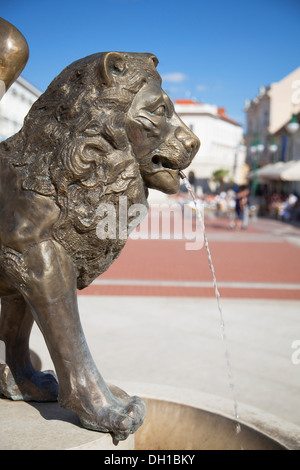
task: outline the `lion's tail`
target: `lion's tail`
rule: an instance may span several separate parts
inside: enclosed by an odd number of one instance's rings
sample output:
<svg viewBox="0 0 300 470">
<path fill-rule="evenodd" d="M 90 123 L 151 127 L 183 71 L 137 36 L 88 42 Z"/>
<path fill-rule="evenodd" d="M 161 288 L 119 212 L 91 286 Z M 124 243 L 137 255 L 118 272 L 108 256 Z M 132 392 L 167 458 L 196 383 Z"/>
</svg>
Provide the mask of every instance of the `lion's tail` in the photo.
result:
<svg viewBox="0 0 300 470">
<path fill-rule="evenodd" d="M 29 48 L 26 40 L 17 28 L 2 18 L 0 18 L 0 93 L 0 100 L 8 89 L 15 81 L 24 69 L 29 57 Z"/>
</svg>

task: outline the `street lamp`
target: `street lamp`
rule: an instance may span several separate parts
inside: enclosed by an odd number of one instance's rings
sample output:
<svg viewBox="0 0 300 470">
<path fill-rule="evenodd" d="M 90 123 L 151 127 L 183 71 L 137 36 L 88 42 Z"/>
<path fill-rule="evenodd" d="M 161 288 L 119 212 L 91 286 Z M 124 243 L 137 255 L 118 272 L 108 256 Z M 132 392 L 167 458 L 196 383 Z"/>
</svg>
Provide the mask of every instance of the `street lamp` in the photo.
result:
<svg viewBox="0 0 300 470">
<path fill-rule="evenodd" d="M 258 166 L 258 156 L 263 152 L 265 147 L 264 146 L 259 139 L 251 145 L 250 150 L 252 155 L 254 176 L 252 186 L 252 194 L 255 198 L 256 194 L 258 185 L 258 178 L 257 174 Z"/>
<path fill-rule="evenodd" d="M 293 134 L 297 132 L 299 128 L 299 124 L 298 122 L 295 114 L 293 114 L 291 119 L 287 125 L 286 124 L 286 128 L 290 134 Z"/>
<path fill-rule="evenodd" d="M 269 146 L 269 150 L 272 156 L 272 163 L 274 163 L 274 157 L 273 157 L 276 152 L 277 152 L 278 148 L 277 144 L 275 143 L 274 139 L 272 139 Z"/>
<path fill-rule="evenodd" d="M 276 153 L 276 152 L 278 148 L 277 144 L 273 141 L 270 144 L 269 149 L 272 154 Z"/>
<path fill-rule="evenodd" d="M 294 144 L 294 139 L 293 134 L 294 134 L 298 131 L 299 127 L 299 124 L 297 119 L 296 114 L 292 114 L 292 117 L 288 124 L 286 126 L 287 131 L 291 134 L 291 148 L 290 153 L 291 157 L 290 160 L 294 159 L 293 158 Z"/>
</svg>

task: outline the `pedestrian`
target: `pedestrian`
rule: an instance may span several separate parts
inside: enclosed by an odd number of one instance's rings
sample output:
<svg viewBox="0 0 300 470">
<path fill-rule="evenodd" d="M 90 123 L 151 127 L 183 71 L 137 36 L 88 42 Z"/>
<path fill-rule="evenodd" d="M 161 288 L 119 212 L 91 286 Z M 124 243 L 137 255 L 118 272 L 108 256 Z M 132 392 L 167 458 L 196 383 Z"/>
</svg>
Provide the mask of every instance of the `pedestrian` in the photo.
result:
<svg viewBox="0 0 300 470">
<path fill-rule="evenodd" d="M 230 229 L 234 229 L 235 227 L 235 208 L 236 204 L 235 199 L 235 194 L 234 190 L 228 190 L 227 197 L 227 204 L 229 220 L 229 227 Z"/>
<path fill-rule="evenodd" d="M 249 202 L 250 193 L 249 189 L 246 187 L 244 191 L 243 198 L 244 203 L 243 208 L 243 216 L 242 229 L 246 230 L 248 227 L 249 218 L 249 214 L 250 200 Z"/>
<path fill-rule="evenodd" d="M 190 171 L 188 175 L 188 178 L 189 182 L 191 185 L 195 193 L 197 192 L 197 187 L 195 173 L 192 171 Z"/>
<path fill-rule="evenodd" d="M 239 230 L 243 228 L 244 229 L 246 229 L 248 225 L 248 204 L 249 192 L 248 188 L 244 185 L 240 186 L 236 195 L 235 207 L 236 217 L 236 223 L 235 227 Z"/>
</svg>

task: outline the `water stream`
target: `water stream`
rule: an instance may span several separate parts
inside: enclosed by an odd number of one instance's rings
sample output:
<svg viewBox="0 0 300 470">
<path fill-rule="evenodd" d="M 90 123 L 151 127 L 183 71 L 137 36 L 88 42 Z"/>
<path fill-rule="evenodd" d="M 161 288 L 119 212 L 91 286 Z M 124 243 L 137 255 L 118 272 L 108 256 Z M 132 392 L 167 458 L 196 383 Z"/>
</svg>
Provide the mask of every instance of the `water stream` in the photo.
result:
<svg viewBox="0 0 300 470">
<path fill-rule="evenodd" d="M 180 171 L 180 176 L 190 195 L 194 203 L 196 211 L 196 215 L 197 219 L 200 224 L 203 234 L 204 239 L 204 243 L 208 258 L 209 267 L 212 275 L 213 285 L 217 302 L 219 314 L 220 321 L 221 339 L 224 345 L 225 349 L 225 355 L 228 379 L 229 381 L 229 385 L 233 401 L 233 409 L 234 415 L 236 422 L 236 434 L 240 433 L 241 429 L 239 422 L 238 405 L 235 394 L 235 387 L 231 364 L 228 347 L 225 328 L 225 324 L 224 317 L 220 300 L 220 294 L 218 288 L 216 276 L 214 267 L 209 246 L 208 240 L 205 229 L 204 220 L 202 216 L 200 205 L 192 188 L 187 178 L 184 173 Z"/>
</svg>

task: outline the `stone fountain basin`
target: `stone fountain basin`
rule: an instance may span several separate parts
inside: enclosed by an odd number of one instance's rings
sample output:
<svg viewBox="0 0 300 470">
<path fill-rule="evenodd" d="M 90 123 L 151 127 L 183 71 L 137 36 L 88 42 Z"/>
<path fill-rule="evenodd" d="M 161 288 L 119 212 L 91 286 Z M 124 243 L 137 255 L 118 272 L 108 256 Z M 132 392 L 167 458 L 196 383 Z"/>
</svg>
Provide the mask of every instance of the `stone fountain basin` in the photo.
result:
<svg viewBox="0 0 300 470">
<path fill-rule="evenodd" d="M 70 411 L 62 409 L 57 403 L 14 402 L 10 400 L 0 399 L 1 424 L 0 429 L 0 450 L 101 450 L 112 451 L 117 455 L 118 451 L 153 450 L 251 450 L 300 450 L 300 427 L 257 409 L 239 404 L 241 432 L 236 435 L 236 422 L 233 418 L 233 405 L 232 401 L 194 391 L 150 384 L 118 383 L 117 388 L 124 390 L 131 395 L 138 395 L 145 400 L 147 407 L 147 415 L 143 424 L 135 434 L 128 437 L 125 441 L 115 442 L 109 433 L 100 433 L 82 428 L 76 415 Z"/>
<path fill-rule="evenodd" d="M 214 396 L 189 390 L 158 386 L 151 384 L 122 384 L 121 387 L 131 394 L 132 392 L 142 397 L 146 403 L 147 409 L 147 415 L 143 425 L 135 434 L 135 450 L 300 450 L 300 427 L 257 409 L 239 404 L 239 409 L 241 429 L 241 433 L 236 433 L 236 422 L 233 418 L 233 402 Z"/>
</svg>

